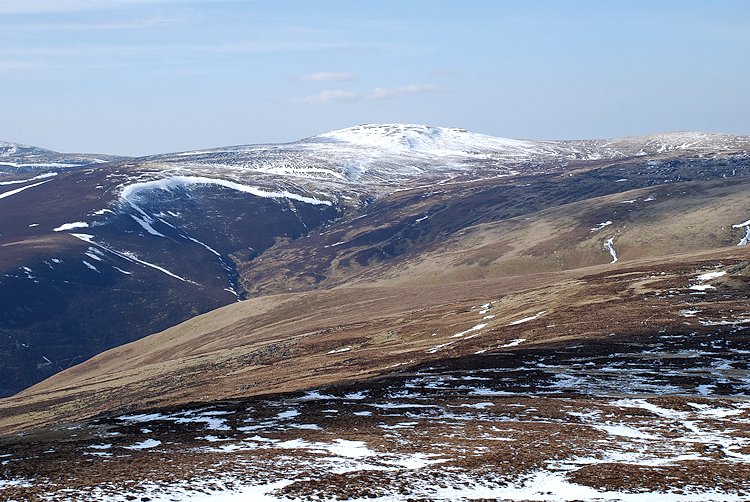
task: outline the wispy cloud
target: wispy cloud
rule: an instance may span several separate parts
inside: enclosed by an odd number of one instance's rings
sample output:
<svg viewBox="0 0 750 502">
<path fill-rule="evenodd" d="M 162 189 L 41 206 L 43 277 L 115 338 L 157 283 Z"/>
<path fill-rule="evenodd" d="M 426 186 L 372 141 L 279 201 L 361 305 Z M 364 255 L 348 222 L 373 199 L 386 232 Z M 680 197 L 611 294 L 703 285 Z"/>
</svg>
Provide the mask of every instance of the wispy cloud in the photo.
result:
<svg viewBox="0 0 750 502">
<path fill-rule="evenodd" d="M 356 93 L 339 89 L 333 90 L 323 90 L 313 95 L 307 96 L 301 99 L 297 100 L 299 102 L 313 104 L 326 104 L 358 101 L 361 96 Z"/>
<path fill-rule="evenodd" d="M 0 74 L 41 69 L 47 67 L 46 63 L 37 61 L 2 60 L 0 60 Z"/>
<path fill-rule="evenodd" d="M 160 4 L 182 4 L 197 3 L 196 0 L 0 0 L 0 15 L 7 14 L 33 14 L 67 12 L 84 11 L 107 10 L 137 5 Z"/>
<path fill-rule="evenodd" d="M 298 102 L 312 104 L 327 104 L 347 102 L 366 101 L 374 101 L 392 99 L 412 95 L 424 94 L 440 92 L 440 90 L 437 86 L 422 84 L 412 84 L 404 86 L 390 88 L 378 87 L 365 92 L 354 92 L 341 89 L 329 90 L 324 90 L 312 95 L 296 100 Z"/>
<path fill-rule="evenodd" d="M 192 23 L 191 19 L 186 16 L 168 18 L 166 17 L 159 17 L 140 19 L 129 21 L 108 21 L 94 20 L 83 22 L 60 22 L 56 21 L 23 23 L 18 21 L 9 24 L 2 27 L 3 31 L 14 31 L 23 32 L 40 31 L 44 32 L 57 31 L 74 31 L 78 32 L 84 30 L 94 31 L 125 30 L 134 30 L 154 28 L 163 28 L 173 26 L 183 26 Z"/>
<path fill-rule="evenodd" d="M 365 99 L 376 100 L 390 99 L 410 95 L 432 93 L 438 92 L 439 88 L 433 85 L 419 84 L 411 84 L 406 86 L 391 88 L 378 87 L 365 94 Z"/>
<path fill-rule="evenodd" d="M 355 75 L 347 72 L 318 72 L 299 76 L 297 79 L 304 82 L 337 82 L 353 80 Z"/>
</svg>

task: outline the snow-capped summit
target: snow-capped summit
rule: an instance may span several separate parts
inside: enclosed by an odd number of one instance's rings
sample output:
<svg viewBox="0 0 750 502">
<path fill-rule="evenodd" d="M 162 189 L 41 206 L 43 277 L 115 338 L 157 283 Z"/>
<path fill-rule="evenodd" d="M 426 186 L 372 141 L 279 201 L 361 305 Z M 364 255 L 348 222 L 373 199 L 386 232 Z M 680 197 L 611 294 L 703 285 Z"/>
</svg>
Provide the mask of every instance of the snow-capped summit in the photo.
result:
<svg viewBox="0 0 750 502">
<path fill-rule="evenodd" d="M 21 154 L 23 155 L 36 154 L 50 153 L 50 151 L 41 148 L 9 142 L 0 141 L 0 157 L 9 157 Z"/>
<path fill-rule="evenodd" d="M 310 138 L 311 141 L 319 140 L 345 143 L 376 148 L 386 151 L 399 152 L 414 152 L 449 155 L 459 155 L 478 150 L 512 150 L 523 151 L 536 150 L 538 146 L 534 142 L 496 137 L 470 132 L 464 129 L 408 124 L 366 124 L 329 132 Z"/>
<path fill-rule="evenodd" d="M 500 138 L 456 128 L 409 124 L 365 124 L 320 134 L 291 143 L 236 146 L 155 156 L 138 160 L 153 167 L 152 171 L 172 176 L 178 171 L 180 175 L 208 177 L 226 177 L 234 182 L 285 191 L 306 190 L 316 198 L 323 194 L 350 192 L 378 194 L 416 182 L 435 182 L 459 176 L 493 177 L 560 169 L 573 162 L 618 160 L 651 156 L 655 159 L 673 152 L 687 156 L 697 156 L 750 151 L 749 138 L 707 133 L 674 133 L 624 138 L 565 141 L 537 141 Z"/>
<path fill-rule="evenodd" d="M 304 140 L 299 143 L 331 142 L 377 149 L 384 153 L 400 154 L 465 155 L 470 153 L 491 151 L 504 157 L 515 157 L 527 160 L 549 160 L 560 157 L 570 159 L 582 158 L 582 153 L 588 152 L 587 158 L 613 158 L 663 153 L 678 150 L 691 151 L 733 149 L 750 149 L 750 140 L 746 137 L 704 132 L 671 132 L 629 137 L 587 140 L 547 140 L 541 141 L 504 138 L 470 132 L 465 129 L 412 124 L 366 124 L 320 134 Z"/>
</svg>

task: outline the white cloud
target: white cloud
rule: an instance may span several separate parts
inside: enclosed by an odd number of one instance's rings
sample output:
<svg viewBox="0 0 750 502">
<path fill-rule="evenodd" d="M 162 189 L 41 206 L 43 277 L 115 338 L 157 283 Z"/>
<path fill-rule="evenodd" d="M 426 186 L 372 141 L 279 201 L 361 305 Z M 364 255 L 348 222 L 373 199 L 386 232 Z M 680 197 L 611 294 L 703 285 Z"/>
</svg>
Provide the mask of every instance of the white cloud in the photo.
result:
<svg viewBox="0 0 750 502">
<path fill-rule="evenodd" d="M 386 100 L 405 96 L 412 95 L 440 92 L 439 88 L 435 86 L 423 84 L 411 84 L 406 86 L 390 88 L 377 87 L 369 91 L 360 93 L 348 91 L 340 89 L 330 90 L 324 90 L 312 95 L 296 100 L 298 102 L 314 104 L 325 104 L 345 102 Z"/>
<path fill-rule="evenodd" d="M 308 82 L 336 82 L 353 80 L 354 77 L 353 74 L 346 72 L 320 72 L 316 73 L 308 74 L 298 77 L 298 80 Z"/>
</svg>

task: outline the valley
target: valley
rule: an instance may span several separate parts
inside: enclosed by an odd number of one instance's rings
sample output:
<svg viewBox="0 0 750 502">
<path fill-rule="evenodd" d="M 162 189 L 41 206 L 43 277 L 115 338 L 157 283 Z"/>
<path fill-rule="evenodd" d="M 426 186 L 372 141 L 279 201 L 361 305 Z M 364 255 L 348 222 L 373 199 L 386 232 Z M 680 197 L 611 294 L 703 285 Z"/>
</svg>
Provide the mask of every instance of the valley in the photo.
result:
<svg viewBox="0 0 750 502">
<path fill-rule="evenodd" d="M 750 175 L 750 139 L 703 133 L 680 133 L 608 140 L 536 142 L 493 138 L 457 129 L 391 124 L 359 126 L 281 145 L 251 145 L 101 162 L 61 169 L 9 158 L 1 167 L 0 290 L 0 374 L 5 396 L 0 402 L 0 497 L 21 500 L 207 500 L 251 496 L 269 500 L 414 499 L 645 500 L 654 493 L 665 500 L 744 500 L 750 467 L 749 390 L 750 260 L 746 240 Z"/>
</svg>

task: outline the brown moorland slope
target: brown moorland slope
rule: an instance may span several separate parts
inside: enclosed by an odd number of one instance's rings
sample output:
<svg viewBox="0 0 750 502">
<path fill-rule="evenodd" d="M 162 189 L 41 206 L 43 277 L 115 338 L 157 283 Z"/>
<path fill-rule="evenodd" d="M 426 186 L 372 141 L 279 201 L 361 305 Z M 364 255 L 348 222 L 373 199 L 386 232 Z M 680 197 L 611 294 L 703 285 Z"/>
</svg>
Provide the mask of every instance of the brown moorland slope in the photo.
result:
<svg viewBox="0 0 750 502">
<path fill-rule="evenodd" d="M 480 224 L 418 256 L 410 255 L 366 280 L 326 290 L 264 296 L 221 308 L 154 335 L 102 354 L 1 402 L 0 430 L 6 432 L 78 419 L 108 410 L 127 410 L 292 391 L 336 382 L 366 379 L 435 360 L 500 350 L 520 339 L 524 345 L 547 344 L 571 339 L 590 340 L 610 335 L 629 336 L 663 330 L 685 330 L 680 310 L 701 301 L 701 310 L 741 312 L 747 302 L 747 249 L 731 245 L 707 250 L 720 234 L 720 244 L 738 234 L 726 222 L 736 220 L 744 185 L 709 185 L 681 187 L 681 194 L 695 193 L 652 205 L 629 203 L 622 223 L 612 224 L 623 261 L 552 272 L 547 264 L 539 273 L 509 274 L 531 259 L 553 263 L 557 254 L 567 257 L 584 256 L 576 263 L 587 263 L 586 253 L 600 262 L 610 260 L 590 222 L 624 206 L 621 197 L 649 198 L 651 192 L 610 196 L 539 213 L 522 221 Z M 698 273 L 732 266 L 733 273 L 721 279 L 727 298 L 694 296 L 689 289 Z M 643 243 L 656 242 L 653 249 Z"/>
<path fill-rule="evenodd" d="M 272 500 L 321 500 L 388 496 L 395 500 L 476 498 L 545 500 L 562 494 L 577 499 L 610 499 L 667 494 L 679 500 L 746 498 L 750 409 L 747 405 L 747 335 L 750 262 L 746 248 L 732 248 L 709 253 L 569 272 L 451 284 L 451 288 L 348 288 L 276 296 L 233 305 L 104 354 L 2 402 L 2 431 L 25 430 L 20 434 L 0 436 L 2 495 L 14 500 L 53 498 L 85 500 L 171 498 L 273 494 Z"/>
</svg>

